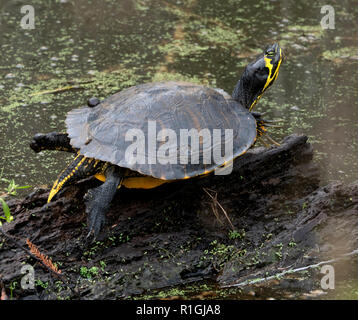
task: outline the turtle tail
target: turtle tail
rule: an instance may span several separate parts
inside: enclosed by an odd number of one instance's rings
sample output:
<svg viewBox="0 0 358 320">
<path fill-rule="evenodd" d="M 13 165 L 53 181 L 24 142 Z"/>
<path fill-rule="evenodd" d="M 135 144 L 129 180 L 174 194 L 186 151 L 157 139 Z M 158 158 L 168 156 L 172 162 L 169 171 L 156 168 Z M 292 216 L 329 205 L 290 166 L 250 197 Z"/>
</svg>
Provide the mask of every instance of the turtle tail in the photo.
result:
<svg viewBox="0 0 358 320">
<path fill-rule="evenodd" d="M 48 204 L 58 192 L 65 186 L 73 183 L 78 180 L 88 177 L 97 173 L 101 171 L 104 163 L 102 161 L 91 158 L 86 157 L 80 154 L 78 154 L 75 158 L 60 174 L 58 178 L 54 183 L 52 188 L 49 194 L 48 200 Z"/>
</svg>

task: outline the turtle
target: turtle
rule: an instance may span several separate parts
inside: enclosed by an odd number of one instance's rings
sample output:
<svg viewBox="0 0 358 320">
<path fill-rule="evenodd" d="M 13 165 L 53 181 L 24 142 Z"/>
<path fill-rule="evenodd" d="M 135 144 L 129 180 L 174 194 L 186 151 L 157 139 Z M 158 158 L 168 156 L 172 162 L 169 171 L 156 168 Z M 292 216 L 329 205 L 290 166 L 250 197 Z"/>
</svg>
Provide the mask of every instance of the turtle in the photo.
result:
<svg viewBox="0 0 358 320">
<path fill-rule="evenodd" d="M 48 195 L 48 203 L 65 187 L 81 179 L 93 176 L 103 182 L 99 186 L 88 190 L 84 197 L 86 207 L 89 235 L 97 236 L 105 224 L 107 211 L 119 187 L 150 189 L 170 182 L 197 177 L 203 177 L 225 167 L 252 147 L 258 138 L 265 134 L 270 122 L 263 119 L 261 114 L 253 112 L 254 107 L 267 89 L 272 85 L 277 78 L 283 57 L 282 50 L 277 42 L 270 45 L 252 62 L 246 66 L 231 95 L 220 89 L 188 82 L 174 81 L 149 82 L 127 88 L 101 101 L 96 98 L 91 98 L 86 105 L 68 112 L 65 122 L 67 129 L 66 133 L 56 132 L 35 134 L 29 146 L 36 152 L 43 150 L 58 150 L 76 153 L 75 158 L 59 175 Z M 231 152 L 222 156 L 222 149 L 227 145 L 231 145 Z M 214 162 L 214 151 L 220 154 Z"/>
</svg>

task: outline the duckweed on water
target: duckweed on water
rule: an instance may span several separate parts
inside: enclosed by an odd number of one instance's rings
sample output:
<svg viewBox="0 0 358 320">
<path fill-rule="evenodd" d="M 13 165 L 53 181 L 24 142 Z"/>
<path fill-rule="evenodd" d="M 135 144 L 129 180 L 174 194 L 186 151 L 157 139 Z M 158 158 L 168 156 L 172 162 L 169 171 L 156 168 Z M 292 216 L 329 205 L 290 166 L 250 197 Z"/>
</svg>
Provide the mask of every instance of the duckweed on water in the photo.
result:
<svg viewBox="0 0 358 320">
<path fill-rule="evenodd" d="M 353 110 L 357 100 L 355 71 L 357 43 L 351 36 L 351 29 L 356 27 L 353 20 L 357 13 L 355 6 L 337 7 L 337 29 L 332 31 L 323 30 L 319 25 L 321 0 L 313 5 L 310 1 L 294 2 L 270 2 L 259 0 L 248 2 L 227 1 L 218 6 L 215 1 L 194 0 L 177 2 L 173 0 L 151 1 L 133 1 L 125 2 L 92 0 L 90 11 L 84 2 L 52 2 L 37 0 L 32 2 L 38 12 L 47 12 L 47 15 L 36 15 L 36 31 L 19 29 L 19 4 L 9 1 L 3 5 L 1 14 L 2 42 L 0 48 L 2 59 L 0 67 L 0 132 L 5 141 L 0 148 L 0 152 L 4 155 L 4 167 L 7 179 L 17 179 L 22 184 L 40 185 L 52 182 L 54 175 L 70 157 L 56 153 L 33 154 L 28 145 L 29 139 L 40 127 L 42 131 L 64 130 L 64 120 L 66 112 L 85 103 L 89 97 L 96 96 L 103 99 L 124 88 L 147 81 L 182 80 L 211 85 L 231 92 L 245 65 L 269 42 L 279 41 L 284 50 L 286 58 L 276 85 L 267 93 L 258 106 L 258 111 L 268 111 L 268 117 L 285 119 L 284 128 L 276 130 L 272 133 L 277 140 L 290 133 L 301 132 L 309 136 L 317 152 L 317 157 L 327 169 L 327 179 L 342 178 L 338 171 L 344 172 L 344 179 L 354 180 L 358 177 L 354 168 L 358 153 L 357 130 L 353 130 L 358 115 Z M 71 90 L 51 94 L 31 95 L 42 91 L 59 89 L 68 86 L 74 86 Z M 337 153 L 336 144 L 338 140 L 341 148 Z M 99 9 L 101 14 L 93 15 Z"/>
<path fill-rule="evenodd" d="M 342 47 L 344 48 L 339 48 L 336 50 L 327 50 L 323 52 L 323 58 L 337 63 L 341 62 L 341 63 L 345 61 L 345 59 L 349 58 L 353 58 L 357 60 L 358 60 L 358 48 L 356 47 Z"/>
</svg>

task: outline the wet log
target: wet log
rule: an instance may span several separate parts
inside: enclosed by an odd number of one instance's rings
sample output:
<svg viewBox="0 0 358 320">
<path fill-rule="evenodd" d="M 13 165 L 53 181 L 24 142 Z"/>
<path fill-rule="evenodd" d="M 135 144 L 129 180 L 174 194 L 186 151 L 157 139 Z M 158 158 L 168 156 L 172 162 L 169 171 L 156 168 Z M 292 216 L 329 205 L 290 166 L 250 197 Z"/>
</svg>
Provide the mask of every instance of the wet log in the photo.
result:
<svg viewBox="0 0 358 320">
<path fill-rule="evenodd" d="M 16 280 L 17 284 L 13 292 L 14 298 L 45 299 L 70 298 L 77 299 L 76 294 L 68 288 L 69 283 L 83 299 L 115 299 L 139 295 L 150 290 L 185 284 L 205 279 L 211 279 L 222 285 L 232 284 L 263 273 L 268 274 L 289 266 L 299 266 L 309 262 L 306 257 L 309 252 L 312 261 L 320 258 L 312 252 L 332 232 L 331 219 L 342 219 L 341 224 L 353 218 L 346 212 L 357 206 L 358 185 L 334 184 L 324 188 L 319 188 L 319 170 L 312 160 L 314 151 L 304 135 L 292 135 L 285 138 L 280 147 L 253 148 L 235 161 L 233 171 L 230 175 L 212 175 L 206 178 L 194 179 L 164 185 L 152 190 L 119 190 L 107 216 L 107 224 L 100 236 L 95 242 L 86 241 L 87 229 L 83 197 L 86 191 L 100 183 L 94 179 L 87 179 L 65 189 L 53 203 L 45 204 L 49 190 L 38 189 L 24 198 L 7 201 L 15 220 L 2 226 L 6 234 L 24 246 L 27 238 L 44 254 L 52 258 L 67 281 L 66 285 L 36 260 L 0 234 L 0 273 L 6 289 Z M 22 264 L 28 264 L 34 267 L 37 281 L 34 289 L 24 289 L 20 287 Z M 357 244 L 350 235 L 344 234 L 347 238 L 342 247 L 333 246 L 335 250 L 348 250 Z M 358 231 L 351 225 L 353 235 Z M 316 233 L 318 227 L 326 232 Z M 327 204 L 331 198 L 338 201 Z M 340 212 L 337 218 L 332 212 Z M 59 280 L 55 287 L 54 280 Z"/>
</svg>

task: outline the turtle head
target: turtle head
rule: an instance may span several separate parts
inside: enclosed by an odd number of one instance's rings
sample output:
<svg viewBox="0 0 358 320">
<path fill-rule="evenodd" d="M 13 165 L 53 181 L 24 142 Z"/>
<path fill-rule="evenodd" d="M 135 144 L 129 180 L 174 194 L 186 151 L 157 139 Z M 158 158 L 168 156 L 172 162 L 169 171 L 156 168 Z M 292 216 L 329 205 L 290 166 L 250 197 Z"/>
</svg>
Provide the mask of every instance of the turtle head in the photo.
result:
<svg viewBox="0 0 358 320">
<path fill-rule="evenodd" d="M 254 61 L 247 65 L 241 78 L 235 88 L 232 97 L 251 111 L 263 94 L 273 83 L 277 78 L 283 57 L 282 51 L 279 45 L 277 43 L 268 46 L 264 52 Z"/>
</svg>

